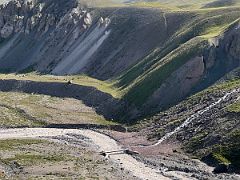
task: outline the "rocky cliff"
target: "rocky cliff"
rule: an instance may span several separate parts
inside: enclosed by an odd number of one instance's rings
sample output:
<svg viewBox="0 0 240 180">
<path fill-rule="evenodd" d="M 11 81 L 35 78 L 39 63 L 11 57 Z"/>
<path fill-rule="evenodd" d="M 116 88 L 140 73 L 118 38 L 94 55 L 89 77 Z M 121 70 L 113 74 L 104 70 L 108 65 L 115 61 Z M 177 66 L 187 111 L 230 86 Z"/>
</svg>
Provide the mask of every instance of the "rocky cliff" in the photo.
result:
<svg viewBox="0 0 240 180">
<path fill-rule="evenodd" d="M 0 28 L 2 48 L 0 50 L 0 63 L 2 72 L 17 72 L 31 69 L 46 73 L 50 73 L 59 75 L 84 73 L 102 79 L 106 79 L 118 75 L 125 70 L 140 60 L 160 44 L 166 41 L 168 36 L 176 31 L 180 24 L 168 32 L 164 25 L 163 16 L 163 12 L 157 10 L 133 8 L 89 8 L 77 0 L 62 0 L 58 1 L 54 0 L 47 1 L 41 0 L 30 1 L 22 0 L 16 0 L 0 6 Z M 177 20 L 171 17 L 168 23 L 173 23 Z M 159 36 L 154 35 L 159 34 Z"/>
</svg>

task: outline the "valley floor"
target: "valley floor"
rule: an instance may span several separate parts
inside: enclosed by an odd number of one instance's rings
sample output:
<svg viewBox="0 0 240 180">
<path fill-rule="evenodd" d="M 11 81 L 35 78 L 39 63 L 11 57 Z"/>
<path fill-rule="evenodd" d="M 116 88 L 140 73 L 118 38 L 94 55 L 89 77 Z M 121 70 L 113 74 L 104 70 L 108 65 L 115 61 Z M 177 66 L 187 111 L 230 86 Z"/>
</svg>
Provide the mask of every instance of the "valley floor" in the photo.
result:
<svg viewBox="0 0 240 180">
<path fill-rule="evenodd" d="M 199 161 L 190 159 L 180 153 L 172 154 L 171 151 L 156 155 L 152 155 L 140 153 L 145 156 L 135 156 L 135 158 L 122 152 L 126 147 L 131 148 L 135 146 L 120 143 L 132 136 L 132 140 L 136 142 L 143 137 L 129 133 L 123 134 L 111 131 L 114 138 L 121 138 L 122 140 L 118 139 L 119 143 L 109 136 L 103 134 L 92 130 L 80 129 L 65 129 L 43 128 L 19 128 L 17 129 L 0 129 L 0 142 L 1 146 L 0 150 L 1 160 L 1 176 L 7 178 L 43 178 L 75 178 L 92 179 L 96 178 L 99 179 L 149 179 L 153 180 L 166 179 L 197 179 L 201 178 L 210 179 L 238 179 L 240 176 L 234 175 L 224 175 L 216 176 L 211 173 L 212 169 Z M 108 157 L 101 156 L 99 152 L 110 152 L 112 151 L 121 151 L 114 153 L 109 153 Z M 157 149 L 165 148 L 166 145 L 160 145 Z M 148 147 L 148 152 L 152 152 L 155 150 Z M 135 147 L 135 150 L 142 150 L 141 149 Z"/>
<path fill-rule="evenodd" d="M 0 139 L 15 139 L 24 138 L 45 139 L 53 141 L 75 147 L 81 147 L 85 144 L 87 146 L 94 147 L 97 152 L 101 152 L 102 151 L 106 152 L 111 151 L 122 150 L 121 148 L 114 140 L 107 136 L 90 130 L 85 130 L 63 129 L 58 129 L 36 128 L 34 129 L 28 128 L 24 129 L 15 129 L 1 130 L 0 132 L 1 136 Z M 121 167 L 120 169 L 127 174 L 127 171 L 129 174 L 125 177 L 124 176 L 121 177 L 119 173 L 115 178 L 126 178 L 128 176 L 132 179 L 136 178 L 151 179 L 170 179 L 162 175 L 160 171 L 147 167 L 142 163 L 136 160 L 132 157 L 126 154 L 122 153 L 117 153 L 109 156 L 113 164 L 117 164 Z M 18 173 L 22 173 L 27 171 L 30 167 L 24 168 Z M 104 164 L 101 168 L 105 169 Z M 6 172 L 6 175 L 12 172 Z M 68 164 L 67 162 L 64 163 Z"/>
<path fill-rule="evenodd" d="M 186 155 L 181 149 L 182 145 L 180 142 L 173 140 L 168 140 L 158 145 L 152 146 L 156 142 L 157 138 L 149 140 L 149 132 L 156 133 L 152 129 L 154 126 L 151 124 L 143 126 L 151 129 L 141 129 L 140 125 L 131 128 L 140 128 L 134 132 L 121 132 L 110 130 L 109 127 L 122 127 L 116 123 L 107 120 L 96 111 L 99 109 L 89 105 L 89 101 L 83 101 L 79 98 L 71 97 L 64 97 L 64 94 L 58 95 L 57 89 L 51 81 L 51 86 L 46 83 L 39 83 L 31 84 L 33 79 L 25 80 L 29 77 L 24 76 L 22 81 L 10 80 L 13 78 L 2 78 L 2 88 L 5 92 L 0 92 L 0 173 L 0 179 L 134 179 L 147 179 L 151 180 L 158 179 L 207 179 L 211 180 L 226 179 L 234 180 L 240 179 L 240 176 L 235 174 L 212 174 L 213 168 L 201 162 Z M 61 93 L 68 93 L 64 90 L 74 85 L 68 85 L 66 80 L 61 80 Z M 42 89 L 46 89 L 47 93 L 36 93 L 34 87 L 40 85 Z M 139 152 L 139 154 L 130 155 L 122 152 L 127 149 Z M 211 99 L 210 104 L 215 102 L 224 97 L 224 93 L 220 93 L 219 97 Z M 107 153 L 107 156 L 100 155 L 102 151 L 107 152 L 116 150 L 121 152 L 111 153 Z M 231 94 L 231 102 L 235 100 L 239 93 Z M 235 84 L 234 86 L 229 89 L 236 89 Z M 220 105 L 225 107 L 224 102 Z M 156 118 L 162 120 L 161 116 Z M 103 102 L 100 98 L 98 102 Z M 80 91 L 76 91 L 76 96 L 79 92 Z M 184 116 L 183 120 L 188 119 Z M 177 115 L 174 110 L 174 115 Z"/>
</svg>

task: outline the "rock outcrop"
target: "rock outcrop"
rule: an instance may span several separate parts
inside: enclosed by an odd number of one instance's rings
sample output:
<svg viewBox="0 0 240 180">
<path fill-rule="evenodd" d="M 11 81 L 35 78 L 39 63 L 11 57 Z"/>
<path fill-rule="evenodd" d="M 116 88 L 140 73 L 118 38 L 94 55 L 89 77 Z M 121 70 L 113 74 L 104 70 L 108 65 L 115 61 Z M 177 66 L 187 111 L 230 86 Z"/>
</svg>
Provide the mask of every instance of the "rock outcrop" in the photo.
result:
<svg viewBox="0 0 240 180">
<path fill-rule="evenodd" d="M 191 91 L 193 87 L 197 85 L 202 78 L 204 74 L 205 70 L 205 66 L 204 64 L 203 57 L 196 57 L 192 59 L 191 59 L 185 64 L 172 74 L 161 86 L 149 99 L 144 108 L 154 110 L 152 111 L 157 110 L 160 108 L 165 107 L 178 102 L 188 95 Z"/>
<path fill-rule="evenodd" d="M 0 72 L 16 72 L 23 71 L 30 68 L 45 73 L 52 73 L 58 75 L 84 73 L 102 79 L 106 79 L 118 75 L 125 70 L 136 63 L 152 51 L 153 48 L 166 41 L 168 36 L 176 31 L 180 24 L 173 28 L 170 33 L 164 28 L 164 24 L 162 12 L 158 10 L 127 8 L 120 9 L 116 8 L 89 8 L 77 0 L 36 0 L 32 1 L 24 0 L 13 0 L 6 4 L 0 5 L 0 38 L 4 45 L 0 50 Z M 176 18 L 168 18 L 169 23 L 174 22 Z M 163 36 L 155 36 L 156 32 Z M 179 22 L 184 20 L 179 17 Z"/>
</svg>

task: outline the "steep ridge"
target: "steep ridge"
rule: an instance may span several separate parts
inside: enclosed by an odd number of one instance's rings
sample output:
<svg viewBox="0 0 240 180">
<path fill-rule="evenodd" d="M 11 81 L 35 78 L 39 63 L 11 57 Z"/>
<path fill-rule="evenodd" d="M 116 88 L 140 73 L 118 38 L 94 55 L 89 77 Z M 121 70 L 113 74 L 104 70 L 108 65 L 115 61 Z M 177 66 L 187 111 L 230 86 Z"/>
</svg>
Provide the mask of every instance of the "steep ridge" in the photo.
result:
<svg viewBox="0 0 240 180">
<path fill-rule="evenodd" d="M 169 45 L 147 57 L 140 63 L 135 66 L 125 73 L 119 80 L 119 84 L 130 91 L 126 93 L 125 98 L 147 112 L 152 111 L 153 113 L 160 110 L 158 109 L 169 107 L 193 93 L 197 92 L 213 84 L 224 75 L 239 66 L 239 47 L 236 43 L 238 40 L 239 32 L 238 11 L 234 16 L 234 11 L 233 13 L 232 20 L 228 19 L 230 22 L 229 26 L 225 26 L 225 30 L 218 32 L 221 34 L 204 34 L 205 28 L 201 29 L 204 23 L 208 23 L 211 21 L 215 22 L 221 20 L 217 18 L 229 18 L 230 14 L 225 14 L 225 15 L 212 18 L 206 18 L 194 25 L 198 32 L 194 31 L 194 33 L 198 33 L 200 35 L 189 34 L 191 30 L 186 33 L 186 35 L 181 34 L 181 39 L 174 39 L 171 43 L 174 45 Z M 177 47 L 177 41 L 183 42 Z M 171 46 L 176 47 L 173 51 Z M 144 71 L 140 69 L 144 67 Z M 124 84 L 129 84 L 125 87 Z M 170 52 L 166 54 L 165 52 Z"/>
</svg>

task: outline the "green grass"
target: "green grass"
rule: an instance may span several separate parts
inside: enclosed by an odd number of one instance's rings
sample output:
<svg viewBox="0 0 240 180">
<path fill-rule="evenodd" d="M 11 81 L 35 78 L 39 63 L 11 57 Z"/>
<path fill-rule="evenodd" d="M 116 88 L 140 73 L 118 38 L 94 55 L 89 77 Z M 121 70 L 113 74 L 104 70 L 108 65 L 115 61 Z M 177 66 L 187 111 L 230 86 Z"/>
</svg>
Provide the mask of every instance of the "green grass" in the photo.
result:
<svg viewBox="0 0 240 180">
<path fill-rule="evenodd" d="M 43 143 L 46 141 L 42 140 L 26 139 L 20 139 L 22 140 L 17 139 L 14 139 L 10 140 L 0 140 L 0 150 L 3 151 L 8 151 L 16 149 L 20 148 L 19 147 L 19 146 L 23 146 L 37 144 Z"/>
<path fill-rule="evenodd" d="M 219 145 L 215 145 L 217 146 L 213 149 L 213 153 L 217 155 L 217 157 L 221 157 L 217 159 L 219 159 L 222 162 L 231 163 L 237 167 L 240 168 L 240 134 L 240 130 L 236 130 L 227 135 L 227 140 L 223 143 Z"/>
<path fill-rule="evenodd" d="M 197 0 L 199 1 L 193 0 L 184 1 L 180 0 L 167 0 L 169 1 L 163 0 L 159 0 L 152 2 L 141 0 L 131 3 L 123 3 L 127 1 L 121 0 L 100 0 L 102 1 L 96 0 L 82 0 L 81 3 L 85 3 L 91 7 L 129 7 L 148 8 L 158 8 L 163 9 L 183 11 L 186 10 L 194 10 L 203 8 L 206 4 L 212 3 L 217 0 Z M 239 4 L 237 1 L 232 4 L 226 3 L 226 5 L 222 5 L 218 3 L 213 4 L 207 8 L 218 8 L 225 7 L 225 8 L 233 6 L 238 6 Z"/>
<path fill-rule="evenodd" d="M 55 162 L 60 162 L 65 160 L 66 158 L 64 156 L 60 155 L 47 155 L 29 154 L 16 154 L 14 157 L 3 159 L 1 161 L 6 164 L 10 164 L 12 162 L 17 162 L 19 165 L 24 166 L 37 165 L 42 163 Z"/>
<path fill-rule="evenodd" d="M 204 133 L 198 134 L 198 135 L 191 138 L 187 144 L 185 148 L 187 149 L 187 152 L 192 152 L 196 151 L 199 147 L 201 147 L 204 142 L 204 138 L 209 134 L 206 132 L 202 132 Z"/>
<path fill-rule="evenodd" d="M 29 146 L 43 144 L 47 146 L 49 142 L 45 140 L 29 139 L 11 139 L 7 140 L 0 140 L 0 151 L 5 152 L 12 152 L 15 154 L 10 157 L 5 158 L 1 158 L 0 161 L 5 164 L 10 164 L 13 162 L 17 162 L 19 165 L 24 166 L 36 165 L 38 164 L 52 162 L 58 162 L 63 161 L 68 158 L 68 159 L 70 158 L 65 155 L 61 154 L 47 154 L 35 152 L 29 152 L 32 150 L 26 151 L 22 150 L 20 151 L 18 150 L 23 148 L 25 149 Z"/>
<path fill-rule="evenodd" d="M 63 123 L 78 124 L 88 124 L 111 125 L 117 125 L 118 123 L 108 120 L 101 115 L 96 113 L 95 109 L 88 107 L 81 101 L 75 99 L 69 98 L 61 99 L 63 98 L 54 97 L 38 94 L 32 94 L 17 92 L 0 92 L 0 101 L 3 103 L 0 103 L 0 127 L 8 128 L 21 127 L 43 127 L 49 124 L 59 124 Z M 64 106 L 65 103 L 68 106 Z"/>
<path fill-rule="evenodd" d="M 218 0 L 197 0 L 199 1 L 193 0 L 189 0 L 185 1 L 179 0 L 167 0 L 169 1 L 163 0 L 159 0 L 152 2 L 140 1 L 133 3 L 129 3 L 128 5 L 137 7 L 152 8 L 158 8 L 165 9 L 173 11 L 190 11 L 202 9 L 208 9 L 208 10 L 224 8 L 236 7 L 240 5 L 240 2 L 236 1 L 232 2 L 234 3 L 229 3 L 227 0 L 224 5 L 224 3 L 214 3 Z"/>
<path fill-rule="evenodd" d="M 46 124 L 51 123 L 51 119 L 55 119 L 54 114 L 59 116 L 59 112 L 67 116 L 67 112 L 60 109 L 57 113 L 56 109 L 47 107 L 48 106 L 55 106 L 56 103 L 60 103 L 61 98 L 47 96 L 45 95 L 38 95 L 16 92 L 0 92 L 0 101 L 5 103 L 0 104 L 0 126 L 5 127 L 21 127 L 19 126 L 38 127 L 45 126 Z M 121 92 L 114 85 L 114 81 L 101 81 L 84 75 L 68 76 L 61 76 L 43 75 L 33 72 L 34 73 L 20 74 L 0 74 L 0 79 L 5 80 L 15 79 L 16 80 L 27 80 L 37 82 L 44 82 L 67 83 L 71 80 L 73 84 L 87 87 L 91 87 L 95 88 L 100 91 L 108 94 L 115 98 L 119 99 L 121 96 Z M 71 115 L 79 116 L 79 119 L 84 119 L 88 119 L 90 124 L 116 125 L 119 124 L 110 120 L 106 120 L 102 115 L 99 115 L 95 112 L 91 111 L 91 112 L 82 110 L 78 112 L 71 112 Z M 82 123 L 87 123 L 86 120 Z M 78 106 L 84 106 L 83 104 Z M 74 104 L 71 105 L 74 106 Z"/>
<path fill-rule="evenodd" d="M 227 107 L 227 110 L 230 112 L 236 113 L 240 113 L 240 102 L 239 101 L 237 102 L 232 104 Z"/>
<path fill-rule="evenodd" d="M 100 91 L 108 94 L 115 98 L 119 98 L 121 97 L 121 93 L 118 88 L 114 86 L 115 81 L 103 81 L 89 77 L 85 75 L 65 76 L 44 75 L 39 74 L 35 72 L 31 72 L 33 73 L 21 74 L 0 74 L 0 79 L 6 80 L 10 79 L 23 80 L 28 80 L 38 82 L 53 82 L 66 83 L 71 80 L 73 84 L 75 84 L 83 86 L 93 87 Z"/>
<path fill-rule="evenodd" d="M 124 99 L 138 106 L 140 106 L 146 102 L 148 98 L 152 95 L 154 91 L 158 89 L 162 84 L 171 74 L 188 61 L 197 56 L 202 56 L 204 51 L 210 46 L 209 41 L 213 38 L 220 36 L 228 29 L 234 25 L 239 22 L 239 11 L 234 10 L 232 11 L 219 10 L 210 11 L 196 12 L 196 16 L 187 23 L 182 26 L 176 33 L 172 35 L 169 39 L 163 46 L 158 49 L 154 50 L 151 54 L 147 56 L 141 61 L 122 74 L 116 81 L 116 86 L 118 86 L 123 95 Z M 183 16 L 184 15 L 179 14 L 179 16 Z"/>
<path fill-rule="evenodd" d="M 156 65 L 152 70 L 141 78 L 139 78 L 133 87 L 131 87 L 127 94 L 126 94 L 124 98 L 138 106 L 141 106 L 154 91 L 160 87 L 164 81 L 165 80 L 176 70 L 184 64 L 193 57 L 195 57 L 201 54 L 201 52 L 205 46 L 204 41 L 200 41 L 202 40 L 198 38 L 188 42 L 177 49 L 169 55 L 165 57 L 161 64 Z"/>
<path fill-rule="evenodd" d="M 213 153 L 213 157 L 217 162 L 218 163 L 230 164 L 230 161 L 227 159 L 225 159 L 227 158 L 222 155 L 218 153 Z"/>
<path fill-rule="evenodd" d="M 43 126 L 45 125 L 44 121 L 41 121 L 34 118 L 28 115 L 27 113 L 20 109 L 15 107 L 7 106 L 9 105 L 0 104 L 0 126 L 3 127 L 19 127 L 23 126 L 34 127 L 38 127 Z"/>
<path fill-rule="evenodd" d="M 136 2 L 134 3 L 128 3 L 127 5 L 131 7 L 146 8 L 157 8 L 166 10 L 171 11 L 177 11 L 182 10 L 176 6 L 175 6 L 172 4 L 167 4 L 156 2 Z"/>
</svg>

